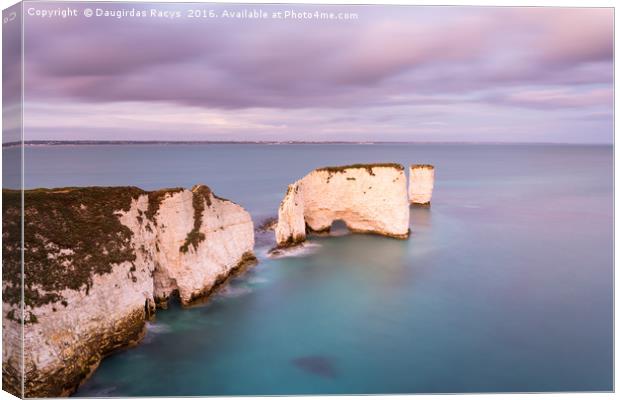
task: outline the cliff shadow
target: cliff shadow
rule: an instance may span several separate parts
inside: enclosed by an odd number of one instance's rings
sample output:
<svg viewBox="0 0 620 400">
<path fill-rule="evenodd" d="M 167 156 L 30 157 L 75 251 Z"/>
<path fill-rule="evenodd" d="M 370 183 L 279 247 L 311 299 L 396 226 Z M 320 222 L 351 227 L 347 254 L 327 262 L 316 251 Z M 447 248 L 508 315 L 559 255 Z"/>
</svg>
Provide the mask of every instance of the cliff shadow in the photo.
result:
<svg viewBox="0 0 620 400">
<path fill-rule="evenodd" d="M 306 232 L 308 236 L 317 236 L 321 237 L 328 236 L 334 236 L 336 237 L 349 235 L 353 233 L 344 221 L 340 219 L 333 221 L 331 225 L 327 228 L 323 230 L 319 231 L 313 230 L 310 226 L 306 224 Z"/>
</svg>

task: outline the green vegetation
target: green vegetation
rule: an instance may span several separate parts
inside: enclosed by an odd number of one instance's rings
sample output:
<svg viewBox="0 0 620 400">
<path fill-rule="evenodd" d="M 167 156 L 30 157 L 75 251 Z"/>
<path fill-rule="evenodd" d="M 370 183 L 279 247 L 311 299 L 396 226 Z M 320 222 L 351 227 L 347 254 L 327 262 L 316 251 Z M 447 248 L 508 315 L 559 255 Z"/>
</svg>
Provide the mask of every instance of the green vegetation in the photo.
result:
<svg viewBox="0 0 620 400">
<path fill-rule="evenodd" d="M 404 170 L 404 168 L 401 164 L 395 163 L 374 163 L 372 164 L 356 164 L 341 166 L 331 166 L 319 168 L 318 167 L 317 171 L 325 171 L 335 173 L 342 173 L 349 169 L 366 169 L 369 173 L 373 174 L 373 168 L 384 167 L 390 168 L 394 168 L 398 170 Z"/>
<path fill-rule="evenodd" d="M 131 230 L 120 223 L 117 212 L 129 210 L 132 200 L 145 192 L 135 187 L 91 187 L 83 188 L 36 189 L 24 191 L 24 301 L 26 306 L 35 307 L 50 303 L 65 301 L 60 292 L 65 289 L 89 291 L 95 274 L 110 273 L 113 264 L 135 261 L 135 255 L 131 247 Z M 5 253 L 4 301 L 13 305 L 19 304 L 21 279 L 20 270 L 20 226 L 19 209 L 21 192 L 3 189 L 3 212 L 5 220 L 3 228 L 3 249 Z M 29 322 L 36 322 L 36 316 L 30 315 Z"/>
<path fill-rule="evenodd" d="M 205 235 L 200 230 L 202 223 L 202 219 L 206 201 L 207 207 L 212 206 L 212 198 L 211 200 L 212 193 L 209 187 L 202 185 L 197 185 L 192 188 L 193 197 L 192 201 L 194 212 L 194 225 L 192 230 L 188 233 L 184 243 L 180 248 L 181 253 L 188 253 L 190 244 L 196 250 L 199 244 L 199 243 L 205 240 Z"/>
<path fill-rule="evenodd" d="M 3 283 L 3 301 L 16 307 L 7 313 L 7 318 L 14 320 L 21 320 L 15 315 L 20 313 L 21 285 L 22 274 L 21 267 L 21 192 L 13 190 L 3 190 L 2 217 L 2 234 L 3 256 L 2 261 Z"/>
<path fill-rule="evenodd" d="M 324 171 L 328 172 L 328 178 L 327 182 L 328 184 L 333 174 L 338 173 L 344 173 L 351 169 L 365 169 L 371 176 L 375 176 L 373 169 L 382 167 L 389 168 L 394 168 L 401 171 L 404 171 L 404 167 L 400 164 L 396 163 L 375 163 L 371 164 L 356 164 L 341 166 L 332 166 L 324 167 L 316 169 L 316 171 Z"/>
<path fill-rule="evenodd" d="M 147 219 L 151 220 L 156 226 L 157 224 L 155 217 L 161 203 L 168 194 L 173 194 L 185 190 L 182 188 L 176 187 L 178 188 L 171 188 L 154 191 L 148 193 L 148 207 L 145 213 Z"/>
<path fill-rule="evenodd" d="M 410 166 L 412 169 L 417 168 L 430 169 L 434 169 L 434 166 L 429 164 L 411 164 L 411 166 Z"/>
<path fill-rule="evenodd" d="M 167 194 L 181 192 L 183 188 L 176 188 L 147 192 L 135 187 L 68 187 L 53 189 L 37 189 L 24 191 L 24 298 L 25 306 L 33 309 L 42 305 L 60 302 L 65 308 L 69 305 L 60 292 L 65 289 L 89 291 L 93 283 L 93 277 L 111 272 L 113 265 L 135 261 L 136 256 L 131 244 L 132 231 L 120 222 L 119 213 L 130 209 L 132 201 L 142 195 L 148 195 L 148 209 L 143 213 L 139 213 L 138 220 L 146 219 L 156 224 L 155 217 L 161 203 Z M 21 292 L 21 191 L 3 189 L 3 292 L 4 302 L 15 306 L 7 314 L 8 318 L 19 320 Z M 36 323 L 37 317 L 27 310 L 25 323 Z M 199 218 L 199 227 L 204 206 L 200 205 Z M 191 244 L 203 239 L 199 237 L 190 239 Z M 205 197 L 205 188 L 197 190 Z"/>
</svg>

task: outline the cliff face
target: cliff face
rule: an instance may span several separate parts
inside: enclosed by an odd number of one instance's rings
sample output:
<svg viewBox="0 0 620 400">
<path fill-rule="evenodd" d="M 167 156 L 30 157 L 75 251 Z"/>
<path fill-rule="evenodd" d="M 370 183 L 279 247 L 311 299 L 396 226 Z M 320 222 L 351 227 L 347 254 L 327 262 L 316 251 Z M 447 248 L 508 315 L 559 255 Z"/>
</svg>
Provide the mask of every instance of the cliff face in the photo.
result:
<svg viewBox="0 0 620 400">
<path fill-rule="evenodd" d="M 24 352 L 25 356 L 25 397 L 61 396 L 70 394 L 97 366 L 103 356 L 116 349 L 137 342 L 143 336 L 146 320 L 154 313 L 156 304 L 164 307 L 172 294 L 177 293 L 183 305 L 207 293 L 237 268 L 253 260 L 254 232 L 250 216 L 242 207 L 213 195 L 208 187 L 199 185 L 190 190 L 175 189 L 147 192 L 134 188 L 73 188 L 25 191 L 25 246 L 24 250 L 25 284 Z M 15 289 L 19 287 L 19 259 L 9 259 L 4 261 L 9 271 L 3 279 L 3 340 L 7 343 L 20 332 L 19 298 Z M 21 392 L 14 375 L 19 369 L 19 349 L 4 346 L 3 383 L 6 389 L 17 394 Z M 5 246 L 18 246 L 18 233 L 11 224 L 2 228 Z M 5 197 L 18 196 L 19 191 Z"/>
<path fill-rule="evenodd" d="M 276 239 L 278 246 L 287 246 L 302 242 L 306 239 L 306 227 L 314 231 L 328 231 L 335 220 L 342 220 L 351 231 L 377 234 L 399 238 L 407 238 L 409 233 L 409 207 L 407 196 L 406 179 L 403 166 L 396 164 L 370 164 L 322 168 L 313 171 L 300 180 L 289 186 L 287 193 L 280 205 L 276 230 Z"/>
<path fill-rule="evenodd" d="M 434 166 L 425 164 L 414 164 L 410 166 L 409 181 L 409 197 L 411 204 L 428 206 L 430 203 L 434 186 L 434 172 L 435 174 Z"/>
</svg>

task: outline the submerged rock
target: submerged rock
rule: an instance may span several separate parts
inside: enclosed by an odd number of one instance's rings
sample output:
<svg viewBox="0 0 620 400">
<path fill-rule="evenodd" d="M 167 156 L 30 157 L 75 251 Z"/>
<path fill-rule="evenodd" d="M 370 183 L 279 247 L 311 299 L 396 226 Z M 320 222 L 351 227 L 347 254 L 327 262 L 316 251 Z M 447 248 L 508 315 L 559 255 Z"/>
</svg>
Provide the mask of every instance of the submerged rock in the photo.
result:
<svg viewBox="0 0 620 400">
<path fill-rule="evenodd" d="M 25 288 L 24 349 L 24 396 L 29 397 L 50 397 L 70 395 L 95 369 L 106 354 L 139 341 L 145 333 L 145 322 L 155 313 L 155 306 L 165 307 L 170 297 L 176 294 L 184 306 L 209 293 L 233 272 L 253 261 L 254 229 L 250 215 L 238 204 L 216 197 L 207 186 L 197 185 L 191 191 L 180 188 L 146 192 L 134 187 L 41 189 L 24 191 L 25 246 L 24 251 Z M 19 223 L 20 191 L 4 190 L 3 250 L 5 255 L 3 282 L 3 389 L 21 396 L 20 293 L 21 284 L 19 251 L 20 241 Z"/>
<path fill-rule="evenodd" d="M 337 374 L 336 368 L 334 362 L 329 358 L 322 356 L 309 356 L 303 357 L 296 358 L 291 361 L 293 365 L 309 373 L 319 376 L 327 378 L 335 378 Z"/>
<path fill-rule="evenodd" d="M 317 243 L 307 242 L 303 242 L 293 246 L 278 247 L 271 248 L 267 253 L 267 257 L 273 259 L 295 257 L 304 257 L 317 252 L 322 246 Z"/>
<path fill-rule="evenodd" d="M 347 166 L 322 168 L 315 170 L 289 186 L 286 194 L 279 207 L 276 234 L 277 245 L 283 247 L 295 245 L 305 241 L 307 231 L 322 232 L 329 231 L 334 221 L 342 220 L 351 232 L 371 233 L 398 238 L 407 238 L 409 234 L 409 205 L 407 195 L 407 184 L 403 166 L 396 164 L 358 164 Z"/>
<path fill-rule="evenodd" d="M 435 171 L 434 166 L 426 164 L 414 164 L 410 166 L 409 183 L 409 198 L 411 204 L 425 206 L 430 206 L 434 184 L 434 173 Z"/>
</svg>

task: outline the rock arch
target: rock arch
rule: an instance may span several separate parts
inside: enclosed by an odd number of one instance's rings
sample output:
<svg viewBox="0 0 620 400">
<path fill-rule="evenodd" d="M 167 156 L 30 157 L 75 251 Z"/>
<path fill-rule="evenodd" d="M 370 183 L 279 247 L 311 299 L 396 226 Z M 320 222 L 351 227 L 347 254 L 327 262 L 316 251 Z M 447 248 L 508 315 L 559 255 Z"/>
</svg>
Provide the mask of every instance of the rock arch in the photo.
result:
<svg viewBox="0 0 620 400">
<path fill-rule="evenodd" d="M 339 167 L 329 167 L 317 169 L 289 186 L 286 194 L 279 207 L 276 240 L 279 247 L 291 246 L 303 242 L 306 238 L 307 228 L 314 231 L 323 231 L 330 228 L 334 221 L 342 220 L 352 232 L 372 233 L 397 238 L 407 238 L 409 234 L 409 204 L 407 192 L 407 182 L 403 166 L 399 164 L 356 164 Z"/>
</svg>

